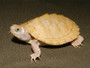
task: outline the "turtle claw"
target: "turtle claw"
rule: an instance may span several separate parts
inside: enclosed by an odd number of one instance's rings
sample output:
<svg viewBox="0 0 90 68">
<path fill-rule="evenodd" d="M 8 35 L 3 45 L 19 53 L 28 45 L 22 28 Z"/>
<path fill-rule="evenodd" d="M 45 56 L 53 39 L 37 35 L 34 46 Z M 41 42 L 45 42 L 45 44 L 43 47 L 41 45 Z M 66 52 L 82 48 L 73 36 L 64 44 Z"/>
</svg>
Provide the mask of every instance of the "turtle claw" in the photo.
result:
<svg viewBox="0 0 90 68">
<path fill-rule="evenodd" d="M 76 48 L 80 48 L 80 45 L 72 45 Z"/>
<path fill-rule="evenodd" d="M 35 61 L 33 62 L 37 63 L 36 62 L 37 57 L 39 60 L 41 59 L 40 56 L 37 55 L 39 54 L 32 54 L 30 55 L 31 59 L 31 62 Z"/>
<path fill-rule="evenodd" d="M 83 44 L 80 45 L 83 46 Z"/>
<path fill-rule="evenodd" d="M 81 48 L 81 46 L 83 46 L 82 42 L 80 45 L 72 45 L 76 48 Z"/>
<path fill-rule="evenodd" d="M 36 59 L 32 58 L 31 57 L 31 62 L 33 62 L 33 60 L 36 64 Z"/>
<path fill-rule="evenodd" d="M 42 60 L 40 59 L 42 58 L 38 57 L 39 60 Z"/>
</svg>

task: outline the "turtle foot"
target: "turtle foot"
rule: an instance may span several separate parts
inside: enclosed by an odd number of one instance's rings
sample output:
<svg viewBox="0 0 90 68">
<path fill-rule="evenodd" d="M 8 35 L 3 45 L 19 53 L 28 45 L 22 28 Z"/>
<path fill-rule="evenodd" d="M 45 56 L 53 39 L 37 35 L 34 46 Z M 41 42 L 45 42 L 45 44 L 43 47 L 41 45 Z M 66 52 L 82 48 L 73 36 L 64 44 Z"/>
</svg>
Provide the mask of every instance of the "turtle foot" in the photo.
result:
<svg viewBox="0 0 90 68">
<path fill-rule="evenodd" d="M 84 39 L 80 34 L 79 37 L 75 40 L 72 42 L 71 43 L 75 48 L 79 47 L 80 49 L 80 46 L 84 45 L 82 43 Z"/>
</svg>

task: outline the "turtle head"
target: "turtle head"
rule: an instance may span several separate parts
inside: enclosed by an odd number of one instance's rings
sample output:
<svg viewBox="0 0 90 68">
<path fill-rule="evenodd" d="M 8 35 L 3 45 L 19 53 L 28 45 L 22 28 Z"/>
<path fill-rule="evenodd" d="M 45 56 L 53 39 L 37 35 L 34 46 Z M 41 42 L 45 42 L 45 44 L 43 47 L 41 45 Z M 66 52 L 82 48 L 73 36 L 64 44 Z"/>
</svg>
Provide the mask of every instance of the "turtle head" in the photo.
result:
<svg viewBox="0 0 90 68">
<path fill-rule="evenodd" d="M 14 35 L 16 37 L 21 40 L 26 41 L 30 40 L 31 38 L 30 34 L 28 32 L 27 28 L 25 26 L 19 25 L 14 24 L 14 26 L 13 24 L 10 28 L 10 33 Z"/>
</svg>

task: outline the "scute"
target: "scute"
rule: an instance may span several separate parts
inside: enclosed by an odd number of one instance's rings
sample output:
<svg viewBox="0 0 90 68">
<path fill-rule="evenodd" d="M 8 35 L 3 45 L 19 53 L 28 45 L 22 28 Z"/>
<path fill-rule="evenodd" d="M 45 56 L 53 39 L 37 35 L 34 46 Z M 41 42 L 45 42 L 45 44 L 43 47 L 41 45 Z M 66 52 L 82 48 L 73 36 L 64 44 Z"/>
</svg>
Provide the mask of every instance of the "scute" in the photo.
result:
<svg viewBox="0 0 90 68">
<path fill-rule="evenodd" d="M 62 15 L 58 15 L 54 13 L 55 14 L 45 14 L 39 17 L 34 18 L 34 19 L 29 21 L 25 26 L 27 27 L 28 31 L 34 38 L 43 42 L 50 45 L 59 45 L 64 44 L 68 42 L 72 41 L 78 37 L 80 33 L 79 31 L 79 27 L 75 24 L 75 22 L 66 17 Z"/>
</svg>

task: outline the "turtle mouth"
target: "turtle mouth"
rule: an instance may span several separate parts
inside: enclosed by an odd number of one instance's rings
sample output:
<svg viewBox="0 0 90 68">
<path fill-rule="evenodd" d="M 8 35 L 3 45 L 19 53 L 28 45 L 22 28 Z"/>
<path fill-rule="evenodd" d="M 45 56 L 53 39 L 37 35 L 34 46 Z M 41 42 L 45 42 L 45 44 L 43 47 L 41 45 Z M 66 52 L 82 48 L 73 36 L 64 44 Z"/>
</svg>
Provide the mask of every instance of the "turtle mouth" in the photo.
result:
<svg viewBox="0 0 90 68">
<path fill-rule="evenodd" d="M 10 29 L 9 33 L 15 36 L 16 36 L 15 29 L 14 25 L 13 24 L 10 28 Z"/>
<path fill-rule="evenodd" d="M 12 26 L 11 25 L 9 32 L 9 34 L 13 34 L 12 30 Z"/>
<path fill-rule="evenodd" d="M 10 31 L 9 31 L 12 35 L 14 31 L 14 30 L 13 26 L 11 26 L 10 29 Z"/>
</svg>

